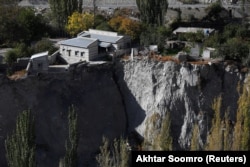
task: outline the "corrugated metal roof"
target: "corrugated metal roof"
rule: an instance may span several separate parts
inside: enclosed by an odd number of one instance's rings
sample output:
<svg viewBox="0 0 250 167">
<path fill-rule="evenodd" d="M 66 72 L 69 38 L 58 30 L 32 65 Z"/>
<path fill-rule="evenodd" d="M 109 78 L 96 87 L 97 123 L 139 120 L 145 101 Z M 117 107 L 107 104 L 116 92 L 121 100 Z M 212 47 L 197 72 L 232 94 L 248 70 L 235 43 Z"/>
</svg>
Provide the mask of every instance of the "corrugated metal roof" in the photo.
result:
<svg viewBox="0 0 250 167">
<path fill-rule="evenodd" d="M 96 41 L 98 40 L 96 39 L 89 38 L 83 37 L 76 37 L 78 38 L 74 38 L 66 40 L 59 42 L 59 44 L 64 45 L 72 46 L 77 47 L 86 48 L 90 45 Z"/>
</svg>

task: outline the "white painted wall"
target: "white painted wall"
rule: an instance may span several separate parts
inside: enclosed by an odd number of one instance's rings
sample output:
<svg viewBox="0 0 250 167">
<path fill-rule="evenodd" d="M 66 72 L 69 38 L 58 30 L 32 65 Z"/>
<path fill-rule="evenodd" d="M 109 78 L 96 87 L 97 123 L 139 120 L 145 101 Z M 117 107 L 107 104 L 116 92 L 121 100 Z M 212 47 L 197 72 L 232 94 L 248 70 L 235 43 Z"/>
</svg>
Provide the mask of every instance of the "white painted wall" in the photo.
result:
<svg viewBox="0 0 250 167">
<path fill-rule="evenodd" d="M 48 71 L 49 62 L 48 61 L 48 57 L 46 56 L 41 56 L 43 57 L 39 57 L 37 58 L 31 59 L 32 69 L 34 71 L 42 71 L 40 72 L 44 71 Z"/>
<path fill-rule="evenodd" d="M 87 62 L 92 60 L 98 58 L 98 44 L 96 41 L 86 48 L 74 47 L 72 46 L 60 45 L 60 54 L 61 54 L 63 59 L 64 59 L 70 64 L 82 61 L 87 61 Z"/>
<path fill-rule="evenodd" d="M 202 54 L 202 58 L 206 59 L 210 59 L 210 50 L 204 50 Z"/>
</svg>

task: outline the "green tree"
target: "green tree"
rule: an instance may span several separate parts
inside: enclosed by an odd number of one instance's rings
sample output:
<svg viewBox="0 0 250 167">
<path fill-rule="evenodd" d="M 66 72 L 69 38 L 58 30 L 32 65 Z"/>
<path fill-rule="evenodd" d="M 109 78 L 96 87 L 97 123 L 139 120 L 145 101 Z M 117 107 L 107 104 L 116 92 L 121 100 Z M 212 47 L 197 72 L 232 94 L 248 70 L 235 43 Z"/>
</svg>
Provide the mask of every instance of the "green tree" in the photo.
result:
<svg viewBox="0 0 250 167">
<path fill-rule="evenodd" d="M 81 13 L 82 11 L 82 0 L 49 0 L 50 8 L 52 10 L 52 14 L 57 26 L 60 30 L 63 30 L 67 22 L 69 16 L 71 16 L 74 12 L 78 12 Z"/>
<path fill-rule="evenodd" d="M 7 52 L 5 57 L 4 58 L 5 62 L 10 66 L 11 66 L 15 63 L 13 62 L 17 62 L 16 61 L 18 57 L 18 56 L 15 50 L 13 49 L 12 49 Z"/>
<path fill-rule="evenodd" d="M 44 19 L 43 16 L 38 14 L 36 15 L 34 11 L 30 8 L 21 8 L 19 11 L 17 18 L 17 19 L 19 26 L 20 26 L 18 32 L 20 32 L 15 34 L 18 35 L 19 35 L 20 41 L 21 42 L 23 42 L 29 44 L 34 41 L 41 39 L 41 37 L 45 34 L 46 30 L 46 24 Z M 40 33 L 37 33 L 38 32 Z"/>
<path fill-rule="evenodd" d="M 221 33 L 216 33 L 212 35 L 211 35 L 207 38 L 206 39 L 204 42 L 204 46 L 206 47 L 210 47 L 219 48 L 219 47 L 222 42 L 222 38 L 220 34 Z"/>
<path fill-rule="evenodd" d="M 143 23 L 144 22 L 146 24 L 150 24 L 160 26 L 164 25 L 165 20 L 165 15 L 167 11 L 168 5 L 168 1 L 166 0 L 136 0 L 136 3 L 138 8 L 140 12 L 140 16 Z"/>
<path fill-rule="evenodd" d="M 10 74 L 12 74 L 13 70 L 12 68 L 14 63 L 16 62 L 18 58 L 25 57 L 29 57 L 33 54 L 32 49 L 25 44 L 23 43 L 19 43 L 21 44 L 17 44 L 14 49 L 12 49 L 7 52 L 5 57 L 4 58 L 5 61 L 8 65 L 8 69 L 9 67 L 8 72 Z"/>
<path fill-rule="evenodd" d="M 30 8 L 22 8 L 18 6 L 10 6 L 6 5 L 1 7 L 0 8 L 0 41 L 1 43 L 5 43 L 5 45 L 11 45 L 8 47 L 12 47 L 13 44 L 22 42 L 23 43 L 29 44 L 34 41 L 38 40 L 47 32 L 48 28 L 47 24 L 43 16 L 38 14 L 37 16 L 34 11 Z"/>
<path fill-rule="evenodd" d="M 66 142 L 66 152 L 65 156 L 63 160 L 63 167 L 76 167 L 77 165 L 77 154 L 78 142 L 79 138 L 77 126 L 77 114 L 74 108 L 74 106 L 71 106 L 69 109 L 68 119 L 69 133 L 69 138 Z"/>
<path fill-rule="evenodd" d="M 191 42 L 203 42 L 203 41 L 205 38 L 204 33 L 201 31 L 196 32 L 198 33 L 191 33 L 193 32 L 181 34 L 184 36 L 182 37 L 183 39 L 184 40 Z"/>
<path fill-rule="evenodd" d="M 141 45 L 147 46 L 152 45 L 158 45 L 158 49 L 160 52 L 164 52 L 165 46 L 165 40 L 171 33 L 170 29 L 167 28 L 163 26 L 159 26 L 159 27 L 147 25 L 144 24 L 142 27 L 142 28 L 140 36 L 140 41 Z"/>
<path fill-rule="evenodd" d="M 247 42 L 246 42 L 240 38 L 231 38 L 229 39 L 219 47 L 218 52 L 219 56 L 223 57 L 224 59 L 228 59 L 240 61 L 240 62 L 244 63 L 243 60 L 248 57 L 249 53 L 249 47 Z"/>
<path fill-rule="evenodd" d="M 10 137 L 9 135 L 5 141 L 6 156 L 8 164 L 9 167 L 34 167 L 36 166 L 35 153 L 35 145 L 34 124 L 34 119 L 31 115 L 30 109 L 21 113 L 20 114 L 17 118 L 16 125 L 16 129 Z"/>
<path fill-rule="evenodd" d="M 5 45 L 9 45 L 12 41 L 18 41 L 19 38 L 17 34 L 16 36 L 15 33 L 19 33 L 18 31 L 20 26 L 18 24 L 17 17 L 15 16 L 18 16 L 19 8 L 18 6 L 13 6 L 4 5 L 0 6 L 0 42 L 5 43 Z"/>
<path fill-rule="evenodd" d="M 127 144 L 127 140 L 121 139 L 123 138 L 118 139 L 114 139 L 114 140 L 111 144 L 108 139 L 104 137 L 103 140 L 103 144 L 104 145 L 100 146 L 100 152 L 97 156 L 96 159 L 100 167 L 128 167 L 129 165 L 130 150 L 128 148 Z"/>
<path fill-rule="evenodd" d="M 224 10 L 225 10 L 221 5 L 220 1 L 213 3 L 204 10 L 208 13 L 207 14 L 205 17 L 206 20 L 215 21 L 221 20 L 222 18 L 220 16 L 220 12 Z"/>
<path fill-rule="evenodd" d="M 58 51 L 58 48 L 54 47 L 53 41 L 52 43 L 49 39 L 45 38 L 39 41 L 33 46 L 32 47 L 32 51 L 33 53 L 37 53 L 47 51 L 49 51 L 49 54 L 53 54 L 57 49 Z"/>
</svg>

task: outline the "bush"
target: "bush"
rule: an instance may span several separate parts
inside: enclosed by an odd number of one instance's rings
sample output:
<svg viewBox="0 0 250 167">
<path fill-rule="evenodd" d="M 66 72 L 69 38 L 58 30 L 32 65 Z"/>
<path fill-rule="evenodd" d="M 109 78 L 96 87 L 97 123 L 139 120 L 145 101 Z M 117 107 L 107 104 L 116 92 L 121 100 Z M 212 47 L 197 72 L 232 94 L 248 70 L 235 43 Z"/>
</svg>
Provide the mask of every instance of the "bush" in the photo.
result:
<svg viewBox="0 0 250 167">
<path fill-rule="evenodd" d="M 32 47 L 33 53 L 38 53 L 40 52 L 49 51 L 49 54 L 53 54 L 57 49 L 58 48 L 54 47 L 53 43 L 49 40 L 45 38 L 46 39 L 43 39 L 39 41 Z"/>
</svg>

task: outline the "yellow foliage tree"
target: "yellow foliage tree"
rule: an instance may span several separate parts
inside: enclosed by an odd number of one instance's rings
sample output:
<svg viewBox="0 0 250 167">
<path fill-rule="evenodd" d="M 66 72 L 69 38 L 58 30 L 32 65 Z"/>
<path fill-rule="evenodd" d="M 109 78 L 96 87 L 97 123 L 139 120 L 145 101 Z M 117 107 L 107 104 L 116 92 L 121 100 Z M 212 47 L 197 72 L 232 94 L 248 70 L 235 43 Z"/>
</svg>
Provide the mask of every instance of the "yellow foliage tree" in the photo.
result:
<svg viewBox="0 0 250 167">
<path fill-rule="evenodd" d="M 250 84 L 248 81 L 244 86 L 243 91 L 239 99 L 238 104 L 238 108 L 236 122 L 235 126 L 234 133 L 233 150 L 250 150 L 250 133 L 249 135 L 250 127 L 250 95 L 249 90 Z"/>
<path fill-rule="evenodd" d="M 192 135 L 191 141 L 191 145 L 190 150 L 193 151 L 199 151 L 200 150 L 199 141 L 199 126 L 197 122 L 194 124 Z"/>
<path fill-rule="evenodd" d="M 222 140 L 225 140 L 222 137 L 222 121 L 220 117 L 221 106 L 222 100 L 221 96 L 220 96 L 214 100 L 212 107 L 214 111 L 214 117 L 212 121 L 212 126 L 209 135 L 208 134 L 207 144 L 205 148 L 205 150 L 209 150 L 218 151 L 222 149 Z"/>
<path fill-rule="evenodd" d="M 153 143 L 153 149 L 157 150 L 170 151 L 172 150 L 173 140 L 171 133 L 171 121 L 170 112 L 166 112 L 166 114 L 162 121 L 161 128 L 159 133 L 156 137 Z"/>
<path fill-rule="evenodd" d="M 121 16 L 117 16 L 117 17 L 112 18 L 109 22 L 110 27 L 114 30 L 120 33 L 122 33 L 128 35 L 133 39 L 137 39 L 138 38 L 141 31 L 141 24 L 139 22 L 126 17 Z"/>
<path fill-rule="evenodd" d="M 74 36 L 78 33 L 82 31 L 87 30 L 92 27 L 93 27 L 94 23 L 94 15 L 89 13 L 84 13 L 74 12 L 70 17 L 69 15 L 67 26 L 66 24 L 66 29 L 68 33 L 72 36 Z"/>
<path fill-rule="evenodd" d="M 116 17 L 112 17 L 114 18 L 110 19 L 109 24 L 111 28 L 115 31 L 118 31 L 121 26 L 123 19 L 124 19 L 126 18 L 122 16 L 118 16 Z"/>
</svg>

